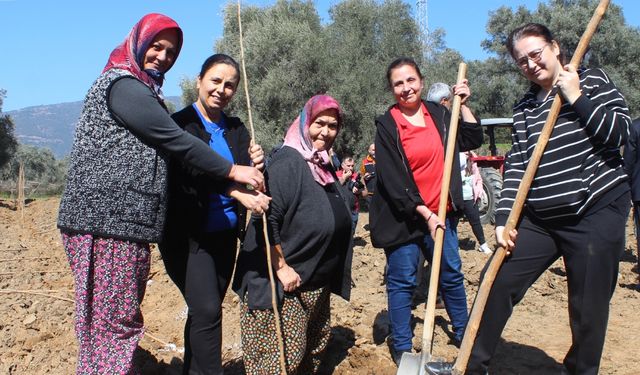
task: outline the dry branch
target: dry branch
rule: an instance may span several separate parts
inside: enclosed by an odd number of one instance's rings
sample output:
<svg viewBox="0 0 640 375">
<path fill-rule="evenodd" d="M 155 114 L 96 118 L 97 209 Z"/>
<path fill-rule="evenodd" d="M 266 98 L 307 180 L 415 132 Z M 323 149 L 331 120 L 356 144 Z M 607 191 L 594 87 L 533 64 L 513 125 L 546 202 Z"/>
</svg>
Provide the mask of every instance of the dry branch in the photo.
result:
<svg viewBox="0 0 640 375">
<path fill-rule="evenodd" d="M 0 289 L 0 293 L 9 294 L 27 294 L 43 296 L 61 300 L 71 302 L 75 302 L 74 300 L 67 298 L 45 293 L 40 291 L 28 290 L 22 290 L 4 289 Z M 51 292 L 55 292 L 56 291 L 50 290 Z"/>
<path fill-rule="evenodd" d="M 12 258 L 0 259 L 0 262 L 19 261 L 26 260 L 40 260 L 51 259 L 55 257 L 25 257 L 23 258 Z"/>
</svg>

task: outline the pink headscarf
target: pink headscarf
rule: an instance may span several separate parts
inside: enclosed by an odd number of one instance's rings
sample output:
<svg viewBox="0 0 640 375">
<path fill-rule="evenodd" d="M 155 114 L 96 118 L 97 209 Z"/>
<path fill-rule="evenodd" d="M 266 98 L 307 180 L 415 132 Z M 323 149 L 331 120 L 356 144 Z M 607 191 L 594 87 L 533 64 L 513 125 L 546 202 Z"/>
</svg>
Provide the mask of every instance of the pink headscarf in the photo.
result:
<svg viewBox="0 0 640 375">
<path fill-rule="evenodd" d="M 327 95 L 316 95 L 310 99 L 305 105 L 300 114 L 290 126 L 285 136 L 284 145 L 294 148 L 300 153 L 307 162 L 312 174 L 314 178 L 320 185 L 324 186 L 335 181 L 330 169 L 330 159 L 327 151 L 319 151 L 313 147 L 313 144 L 309 134 L 309 128 L 320 112 L 329 109 L 335 109 L 338 113 L 338 132 L 342 124 L 342 115 L 340 107 L 337 101 L 333 98 Z"/>
<path fill-rule="evenodd" d="M 145 55 L 154 38 L 162 31 L 166 29 L 175 29 L 178 33 L 178 43 L 176 55 L 176 60 L 181 48 L 183 36 L 180 28 L 174 20 L 161 14 L 153 13 L 144 16 L 132 29 L 123 43 L 122 43 L 112 51 L 103 72 L 114 68 L 127 70 L 159 94 L 165 72 L 152 71 L 150 70 L 145 71 L 143 67 Z"/>
</svg>

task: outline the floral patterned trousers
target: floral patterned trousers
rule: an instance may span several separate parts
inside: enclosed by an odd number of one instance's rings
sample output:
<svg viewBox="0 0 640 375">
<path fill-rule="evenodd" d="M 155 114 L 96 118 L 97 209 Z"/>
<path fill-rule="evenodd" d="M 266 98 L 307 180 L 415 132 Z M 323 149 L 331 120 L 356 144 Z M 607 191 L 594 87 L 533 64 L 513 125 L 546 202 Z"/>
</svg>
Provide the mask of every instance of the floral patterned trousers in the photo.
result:
<svg viewBox="0 0 640 375">
<path fill-rule="evenodd" d="M 303 375 L 314 374 L 319 371 L 322 358 L 325 354 L 331 331 L 330 326 L 330 297 L 329 286 L 314 290 L 291 293 L 285 295 L 280 314 L 282 332 L 283 330 L 287 374 L 291 375 L 296 374 Z M 241 329 L 244 365 L 248 375 L 265 375 L 280 374 L 279 351 L 273 310 L 250 310 L 244 301 L 241 305 Z"/>
<path fill-rule="evenodd" d="M 62 232 L 63 244 L 74 276 L 76 309 L 75 328 L 78 344 L 77 374 L 134 374 L 138 373 L 133 364 L 133 355 L 143 334 L 143 319 L 140 307 L 144 295 L 150 267 L 150 249 L 148 243 L 139 243 L 99 237 L 93 235 Z"/>
</svg>

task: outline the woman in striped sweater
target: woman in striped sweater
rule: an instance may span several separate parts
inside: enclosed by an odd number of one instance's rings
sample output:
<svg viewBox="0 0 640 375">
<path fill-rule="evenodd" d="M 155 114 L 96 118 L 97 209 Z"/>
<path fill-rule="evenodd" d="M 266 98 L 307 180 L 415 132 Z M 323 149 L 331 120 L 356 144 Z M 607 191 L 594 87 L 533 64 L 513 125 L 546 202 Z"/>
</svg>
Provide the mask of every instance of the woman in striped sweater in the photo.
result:
<svg viewBox="0 0 640 375">
<path fill-rule="evenodd" d="M 513 143 L 505 164 L 504 185 L 496 216 L 496 238 L 512 254 L 500 269 L 490 294 L 468 367 L 468 373 L 485 374 L 504 327 L 513 309 L 536 279 L 559 257 L 563 258 L 567 273 L 569 312 L 572 335 L 572 345 L 564 360 L 564 374 L 597 374 L 607 326 L 610 299 L 615 289 L 619 260 L 624 248 L 625 225 L 629 211 L 630 199 L 626 174 L 623 170 L 620 149 L 628 137 L 630 121 L 625 100 L 606 74 L 600 69 L 577 70 L 569 65 L 563 65 L 560 46 L 545 26 L 538 24 L 527 24 L 513 31 L 507 41 L 507 49 L 531 85 L 522 100 L 514 106 Z M 503 240 L 504 227 L 518 188 L 556 93 L 560 93 L 563 103 L 559 116 L 527 197 L 522 219 L 517 228 L 510 233 L 508 242 Z"/>
</svg>

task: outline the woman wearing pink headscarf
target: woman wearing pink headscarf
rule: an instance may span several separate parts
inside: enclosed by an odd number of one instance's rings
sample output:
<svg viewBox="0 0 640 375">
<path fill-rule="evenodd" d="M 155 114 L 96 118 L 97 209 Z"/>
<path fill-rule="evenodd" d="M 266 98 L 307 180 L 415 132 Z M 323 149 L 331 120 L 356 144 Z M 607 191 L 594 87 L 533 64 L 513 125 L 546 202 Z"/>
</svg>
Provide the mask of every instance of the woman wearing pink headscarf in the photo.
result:
<svg viewBox="0 0 640 375">
<path fill-rule="evenodd" d="M 178 55 L 182 44 L 182 31 L 174 20 L 159 14 L 147 14 L 136 24 L 123 43 L 113 50 L 103 71 L 89 90 L 77 127 L 70 157 L 67 184 L 61 200 L 58 224 L 74 278 L 76 307 L 75 328 L 79 346 L 77 365 L 77 374 L 128 374 L 137 372 L 133 363 L 133 354 L 143 333 L 143 322 L 140 306 L 144 295 L 150 264 L 149 243 L 160 241 L 165 219 L 167 196 L 167 156 L 171 155 L 218 179 L 230 179 L 259 188 L 263 185 L 263 175 L 256 168 L 234 165 L 215 152 L 205 143 L 180 129 L 169 116 L 160 89 L 165 73 L 170 69 Z"/>
<path fill-rule="evenodd" d="M 311 98 L 288 130 L 283 146 L 275 152 L 267 166 L 267 192 L 272 198 L 267 217 L 271 245 L 272 266 L 277 276 L 277 298 L 279 302 L 288 373 L 311 374 L 318 372 L 330 335 L 330 292 L 335 293 L 348 300 L 351 286 L 350 270 L 351 266 L 351 214 L 343 190 L 330 163 L 328 153 L 342 125 L 339 104 L 331 96 L 319 95 Z M 278 350 L 262 230 L 262 220 L 253 218 L 249 224 L 244 245 L 238 259 L 234 289 L 241 298 L 241 326 L 244 361 L 247 374 L 268 374 L 279 373 Z"/>
</svg>

